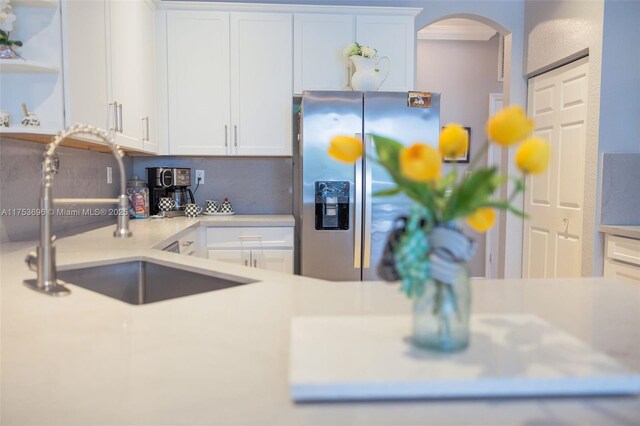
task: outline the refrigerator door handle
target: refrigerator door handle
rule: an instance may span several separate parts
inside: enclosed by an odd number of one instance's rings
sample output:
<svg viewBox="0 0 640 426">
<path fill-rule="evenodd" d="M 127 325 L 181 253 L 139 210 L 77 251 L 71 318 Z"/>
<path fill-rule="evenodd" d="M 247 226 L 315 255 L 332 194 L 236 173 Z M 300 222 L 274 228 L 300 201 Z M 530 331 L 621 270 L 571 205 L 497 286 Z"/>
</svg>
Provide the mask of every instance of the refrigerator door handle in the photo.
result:
<svg viewBox="0 0 640 426">
<path fill-rule="evenodd" d="M 365 133 L 364 138 L 364 150 L 363 157 L 365 173 L 364 192 L 364 226 L 363 233 L 364 243 L 363 264 L 363 268 L 369 268 L 371 259 L 372 219 L 372 180 L 373 152 L 372 135 L 369 133 Z"/>
<path fill-rule="evenodd" d="M 354 189 L 354 205 L 355 209 L 354 216 L 354 269 L 361 269 L 362 240 L 362 229 L 363 197 L 362 190 L 363 186 L 362 177 L 363 179 L 362 171 L 364 156 L 357 160 L 355 164 Z M 362 140 L 362 133 L 355 133 L 355 137 Z"/>
</svg>

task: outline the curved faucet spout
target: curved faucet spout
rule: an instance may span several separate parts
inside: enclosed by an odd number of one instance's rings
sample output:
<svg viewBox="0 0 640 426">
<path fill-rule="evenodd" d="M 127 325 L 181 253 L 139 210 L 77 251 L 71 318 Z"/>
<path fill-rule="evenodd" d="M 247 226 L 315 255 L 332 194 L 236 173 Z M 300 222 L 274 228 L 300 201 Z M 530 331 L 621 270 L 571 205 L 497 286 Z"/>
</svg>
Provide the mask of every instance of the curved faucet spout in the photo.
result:
<svg viewBox="0 0 640 426">
<path fill-rule="evenodd" d="M 40 243 L 35 254 L 30 254 L 26 260 L 28 266 L 32 269 L 37 270 L 38 276 L 36 280 L 24 280 L 25 285 L 33 289 L 46 294 L 58 296 L 71 293 L 67 288 L 57 283 L 56 275 L 55 248 L 53 242 L 51 220 L 54 204 L 81 204 L 112 203 L 118 205 L 117 225 L 113 237 L 126 238 L 132 235 L 129 229 L 128 200 L 126 193 L 125 171 L 123 161 L 124 153 L 105 130 L 86 125 L 77 124 L 57 134 L 53 139 L 44 155 L 40 202 L 40 208 L 43 213 L 40 217 Z M 109 146 L 118 163 L 120 179 L 120 192 L 117 198 L 109 199 L 53 199 L 51 192 L 54 177 L 57 172 L 57 158 L 54 151 L 65 139 L 78 135 L 89 135 L 103 142 Z"/>
</svg>

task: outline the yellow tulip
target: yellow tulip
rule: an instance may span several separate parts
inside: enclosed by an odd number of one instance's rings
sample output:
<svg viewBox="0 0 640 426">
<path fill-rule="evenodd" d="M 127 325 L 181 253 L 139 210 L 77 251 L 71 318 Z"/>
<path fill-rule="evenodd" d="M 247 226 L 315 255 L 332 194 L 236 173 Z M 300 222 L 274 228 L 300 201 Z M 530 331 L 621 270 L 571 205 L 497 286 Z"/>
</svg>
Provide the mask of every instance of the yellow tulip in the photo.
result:
<svg viewBox="0 0 640 426">
<path fill-rule="evenodd" d="M 523 109 L 519 106 L 511 106 L 503 109 L 490 118 L 487 124 L 487 136 L 494 142 L 503 146 L 508 146 L 523 140 L 533 131 L 534 125 L 533 120 L 527 118 Z"/>
<path fill-rule="evenodd" d="M 330 142 L 330 146 L 327 153 L 334 159 L 346 163 L 353 163 L 362 156 L 363 148 L 361 140 L 355 137 L 349 136 L 335 136 Z"/>
<path fill-rule="evenodd" d="M 478 209 L 467 217 L 466 220 L 469 226 L 473 229 L 478 232 L 483 233 L 487 231 L 493 227 L 496 217 L 496 213 L 494 209 L 486 207 Z"/>
<path fill-rule="evenodd" d="M 524 173 L 536 174 L 544 172 L 548 166 L 550 154 L 550 146 L 544 139 L 537 137 L 531 137 L 524 141 L 517 151 L 515 157 L 515 162 L 518 168 Z"/>
<path fill-rule="evenodd" d="M 415 143 L 414 145 L 402 149 L 400 153 L 400 168 L 403 176 L 411 180 L 419 182 L 427 182 L 439 178 L 441 174 L 441 166 L 442 162 L 441 157 L 437 150 L 430 146 L 420 143 Z"/>
<path fill-rule="evenodd" d="M 458 157 L 464 155 L 467 151 L 469 143 L 469 136 L 465 129 L 459 124 L 452 123 L 445 126 L 445 127 L 440 134 L 439 143 L 439 150 L 442 155 L 448 157 Z"/>
</svg>

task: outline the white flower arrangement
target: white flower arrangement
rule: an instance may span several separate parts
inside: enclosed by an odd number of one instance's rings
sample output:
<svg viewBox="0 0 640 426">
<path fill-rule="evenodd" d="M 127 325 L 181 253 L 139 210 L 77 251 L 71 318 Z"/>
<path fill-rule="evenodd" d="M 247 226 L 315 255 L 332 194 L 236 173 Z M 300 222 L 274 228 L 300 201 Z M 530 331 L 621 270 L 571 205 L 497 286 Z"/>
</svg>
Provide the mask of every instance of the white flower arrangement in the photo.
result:
<svg viewBox="0 0 640 426">
<path fill-rule="evenodd" d="M 355 42 L 346 46 L 344 50 L 343 49 L 343 54 L 345 58 L 349 58 L 351 56 L 361 56 L 365 58 L 375 58 L 377 55 L 377 49 L 367 46 L 363 46 L 356 42 Z"/>
<path fill-rule="evenodd" d="M 14 40 L 10 39 L 10 33 L 13 29 L 13 25 L 16 20 L 16 15 L 12 11 L 12 7 L 10 4 L 10 0 L 0 0 L 0 46 L 2 58 L 12 58 L 19 56 L 13 49 L 14 46 L 22 46 L 22 42 L 18 40 Z M 9 55 L 5 56 L 8 51 Z"/>
<path fill-rule="evenodd" d="M 12 8 L 10 4 L 10 0 L 0 0 L 0 30 L 7 32 L 13 31 L 13 24 L 16 19 L 16 15 L 11 12 Z"/>
</svg>

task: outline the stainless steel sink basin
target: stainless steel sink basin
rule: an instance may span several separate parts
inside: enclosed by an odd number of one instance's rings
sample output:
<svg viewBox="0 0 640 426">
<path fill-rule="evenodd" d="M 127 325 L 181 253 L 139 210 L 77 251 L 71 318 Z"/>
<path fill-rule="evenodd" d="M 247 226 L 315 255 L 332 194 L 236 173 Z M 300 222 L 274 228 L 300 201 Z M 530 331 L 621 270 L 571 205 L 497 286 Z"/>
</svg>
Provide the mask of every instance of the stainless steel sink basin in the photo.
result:
<svg viewBox="0 0 640 426">
<path fill-rule="evenodd" d="M 228 276 L 212 276 L 161 265 L 145 261 L 132 261 L 120 263 L 62 271 L 58 271 L 58 277 L 67 283 L 76 285 L 119 300 L 130 304 L 139 305 L 233 287 L 256 282 L 245 278 Z"/>
</svg>

